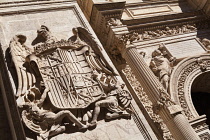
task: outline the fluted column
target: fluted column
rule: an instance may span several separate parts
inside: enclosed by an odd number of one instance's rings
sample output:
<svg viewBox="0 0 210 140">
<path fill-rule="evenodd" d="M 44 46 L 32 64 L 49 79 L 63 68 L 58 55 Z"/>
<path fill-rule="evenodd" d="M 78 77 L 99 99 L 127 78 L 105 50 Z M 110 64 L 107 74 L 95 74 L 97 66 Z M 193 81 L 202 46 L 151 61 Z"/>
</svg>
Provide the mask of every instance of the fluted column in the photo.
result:
<svg viewBox="0 0 210 140">
<path fill-rule="evenodd" d="M 182 109 L 180 106 L 175 104 L 171 99 L 169 95 L 163 87 L 162 85 L 153 73 L 145 62 L 143 58 L 137 51 L 135 47 L 131 45 L 130 44 L 128 48 L 125 44 L 126 47 L 123 47 L 123 49 L 121 45 L 119 49 L 121 52 L 123 57 L 127 62 L 130 66 L 145 91 L 152 102 L 154 107 L 158 110 L 158 113 L 164 121 L 173 136 L 176 140 L 198 140 L 200 139 L 192 127 L 189 123 L 186 117 L 181 113 Z"/>
</svg>

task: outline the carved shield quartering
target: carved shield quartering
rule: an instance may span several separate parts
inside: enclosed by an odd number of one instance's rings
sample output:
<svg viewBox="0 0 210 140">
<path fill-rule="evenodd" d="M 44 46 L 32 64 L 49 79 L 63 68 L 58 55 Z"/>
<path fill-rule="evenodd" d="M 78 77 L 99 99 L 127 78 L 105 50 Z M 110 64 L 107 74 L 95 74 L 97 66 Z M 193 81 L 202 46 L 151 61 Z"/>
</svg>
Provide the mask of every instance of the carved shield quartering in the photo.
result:
<svg viewBox="0 0 210 140">
<path fill-rule="evenodd" d="M 97 80 L 93 80 L 92 76 L 93 70 L 87 56 L 89 50 L 89 46 L 87 45 L 72 44 L 72 42 L 63 40 L 59 42 L 43 44 L 35 47 L 35 55 L 29 55 L 30 62 L 35 62 L 41 75 L 46 87 L 50 88 L 50 92 L 48 93 L 51 103 L 57 108 L 62 109 L 85 108 L 102 97 L 104 93 Z M 80 49 L 77 48 L 80 47 Z"/>
</svg>

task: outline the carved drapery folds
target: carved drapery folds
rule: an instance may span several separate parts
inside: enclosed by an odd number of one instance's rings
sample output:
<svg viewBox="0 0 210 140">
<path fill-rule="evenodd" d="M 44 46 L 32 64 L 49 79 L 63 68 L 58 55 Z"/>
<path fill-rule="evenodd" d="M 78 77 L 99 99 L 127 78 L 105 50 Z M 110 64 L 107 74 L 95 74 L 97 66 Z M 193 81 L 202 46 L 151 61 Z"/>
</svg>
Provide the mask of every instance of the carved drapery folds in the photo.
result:
<svg viewBox="0 0 210 140">
<path fill-rule="evenodd" d="M 24 124 L 32 131 L 36 133 L 38 138 L 45 139 L 65 131 L 65 125 L 62 124 L 62 119 L 66 117 L 72 123 L 76 125 L 79 129 L 86 129 L 89 127 L 96 126 L 101 107 L 107 108 L 106 119 L 111 119 L 123 116 L 129 118 L 132 111 L 130 108 L 132 98 L 130 94 L 122 80 L 116 80 L 117 73 L 115 73 L 113 68 L 107 63 L 102 54 L 97 43 L 93 37 L 85 28 L 79 27 L 72 30 L 74 35 L 67 40 L 63 40 L 57 41 L 56 37 L 52 35 L 47 27 L 42 25 L 41 28 L 37 32 L 38 34 L 36 39 L 32 43 L 34 50 L 31 50 L 24 45 L 26 37 L 22 35 L 17 35 L 11 40 L 10 45 L 11 54 L 17 72 L 18 80 L 18 89 L 16 94 L 18 106 L 21 112 Z M 49 100 L 50 104 L 45 101 Z"/>
<path fill-rule="evenodd" d="M 165 53 L 165 52 L 162 48 L 162 44 L 161 44 L 158 49 L 154 50 L 152 54 L 152 58 L 150 63 L 150 67 L 151 69 L 158 78 L 161 83 L 166 90 L 167 92 L 168 90 L 168 86 L 171 73 L 172 72 L 172 68 L 174 64 L 176 59 L 172 57 L 168 60 L 166 57 L 167 53 Z"/>
</svg>

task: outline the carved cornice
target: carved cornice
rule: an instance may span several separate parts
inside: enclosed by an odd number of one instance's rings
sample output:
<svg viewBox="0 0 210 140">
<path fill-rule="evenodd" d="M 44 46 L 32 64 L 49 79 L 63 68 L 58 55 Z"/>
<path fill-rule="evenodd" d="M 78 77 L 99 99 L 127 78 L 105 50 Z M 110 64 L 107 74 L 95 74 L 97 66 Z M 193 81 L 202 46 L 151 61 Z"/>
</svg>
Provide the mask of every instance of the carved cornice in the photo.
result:
<svg viewBox="0 0 210 140">
<path fill-rule="evenodd" d="M 130 30 L 137 30 L 135 29 L 140 28 L 144 30 L 146 28 L 157 28 L 159 26 L 167 26 L 171 24 L 174 26 L 180 25 L 181 22 L 182 24 L 186 22 L 189 23 L 195 23 L 205 19 L 205 16 L 201 14 L 203 13 L 197 11 L 197 12 L 182 13 L 176 14 L 163 15 L 154 17 L 146 18 L 133 19 L 129 20 L 124 20 L 123 23 L 125 25 L 127 25 Z"/>
</svg>

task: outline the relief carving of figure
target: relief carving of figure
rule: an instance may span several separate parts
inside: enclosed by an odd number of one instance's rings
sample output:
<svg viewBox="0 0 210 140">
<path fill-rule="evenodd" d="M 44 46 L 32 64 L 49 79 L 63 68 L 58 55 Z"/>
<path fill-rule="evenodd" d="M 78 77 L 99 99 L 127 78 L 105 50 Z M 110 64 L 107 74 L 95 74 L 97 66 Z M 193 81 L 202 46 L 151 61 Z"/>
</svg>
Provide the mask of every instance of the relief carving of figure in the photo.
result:
<svg viewBox="0 0 210 140">
<path fill-rule="evenodd" d="M 154 73 L 159 79 L 159 80 L 162 84 L 165 89 L 168 90 L 168 84 L 170 75 L 172 70 L 172 66 L 170 65 L 172 65 L 167 58 L 165 58 L 160 50 L 161 49 L 156 49 L 152 54 L 152 58 L 150 63 L 150 67 L 151 69 Z"/>
<path fill-rule="evenodd" d="M 47 96 L 48 92 L 50 92 L 50 88 L 46 87 L 43 92 L 40 99 L 37 99 L 37 93 L 31 92 L 28 93 L 27 96 L 28 97 L 25 103 L 21 104 L 19 104 L 19 108 L 26 108 L 22 113 L 22 115 L 25 117 L 22 119 L 25 119 L 24 122 L 26 126 L 29 126 L 29 128 L 32 128 L 28 125 L 30 125 L 33 123 L 38 125 L 40 130 L 39 131 L 38 139 L 48 139 L 48 137 L 50 137 L 65 131 L 65 126 L 61 125 L 62 121 L 64 118 L 68 118 L 72 123 L 76 124 L 79 128 L 80 129 L 84 129 L 88 128 L 87 126 L 83 124 L 68 110 L 62 110 L 55 113 L 49 110 L 44 109 L 43 106 L 42 106 Z M 28 118 L 31 120 L 29 121 L 24 118 Z M 39 91 L 38 89 L 38 93 L 41 94 Z M 34 130 L 37 131 L 39 130 Z"/>
<path fill-rule="evenodd" d="M 105 90 L 106 96 L 102 97 L 105 98 L 101 100 L 96 102 L 95 105 L 95 109 L 94 107 L 92 122 L 91 120 L 90 126 L 94 126 L 97 125 L 97 119 L 99 115 L 102 106 L 108 109 L 110 111 L 106 114 L 106 118 L 109 119 L 117 118 L 123 116 L 130 117 L 131 110 L 129 107 L 132 98 L 130 94 L 127 90 L 124 90 L 124 84 L 116 83 L 117 84 L 112 84 L 111 82 L 107 84 L 101 83 Z M 97 75 L 96 75 L 95 79 L 99 80 Z"/>
<path fill-rule="evenodd" d="M 122 80 L 116 80 L 118 75 L 116 71 L 106 59 L 94 37 L 86 29 L 81 27 L 73 28 L 72 31 L 74 35 L 67 40 L 62 40 L 58 41 L 50 32 L 46 26 L 42 25 L 38 33 L 37 37 L 32 43 L 34 46 L 33 50 L 25 46 L 26 37 L 22 35 L 17 35 L 11 40 L 10 45 L 11 54 L 16 69 L 18 81 L 18 85 L 16 94 L 17 98 L 16 100 L 21 113 L 23 122 L 32 132 L 36 133 L 38 139 L 48 139 L 48 138 L 63 132 L 66 128 L 62 121 L 65 117 L 66 118 L 80 129 L 86 129 L 90 126 L 96 125 L 97 119 L 100 112 L 100 107 L 106 107 L 110 112 L 106 114 L 106 118 L 111 119 L 123 116 L 130 116 L 131 95 L 126 89 L 123 83 Z M 120 81 L 122 84 L 116 86 L 114 85 Z"/>
</svg>

